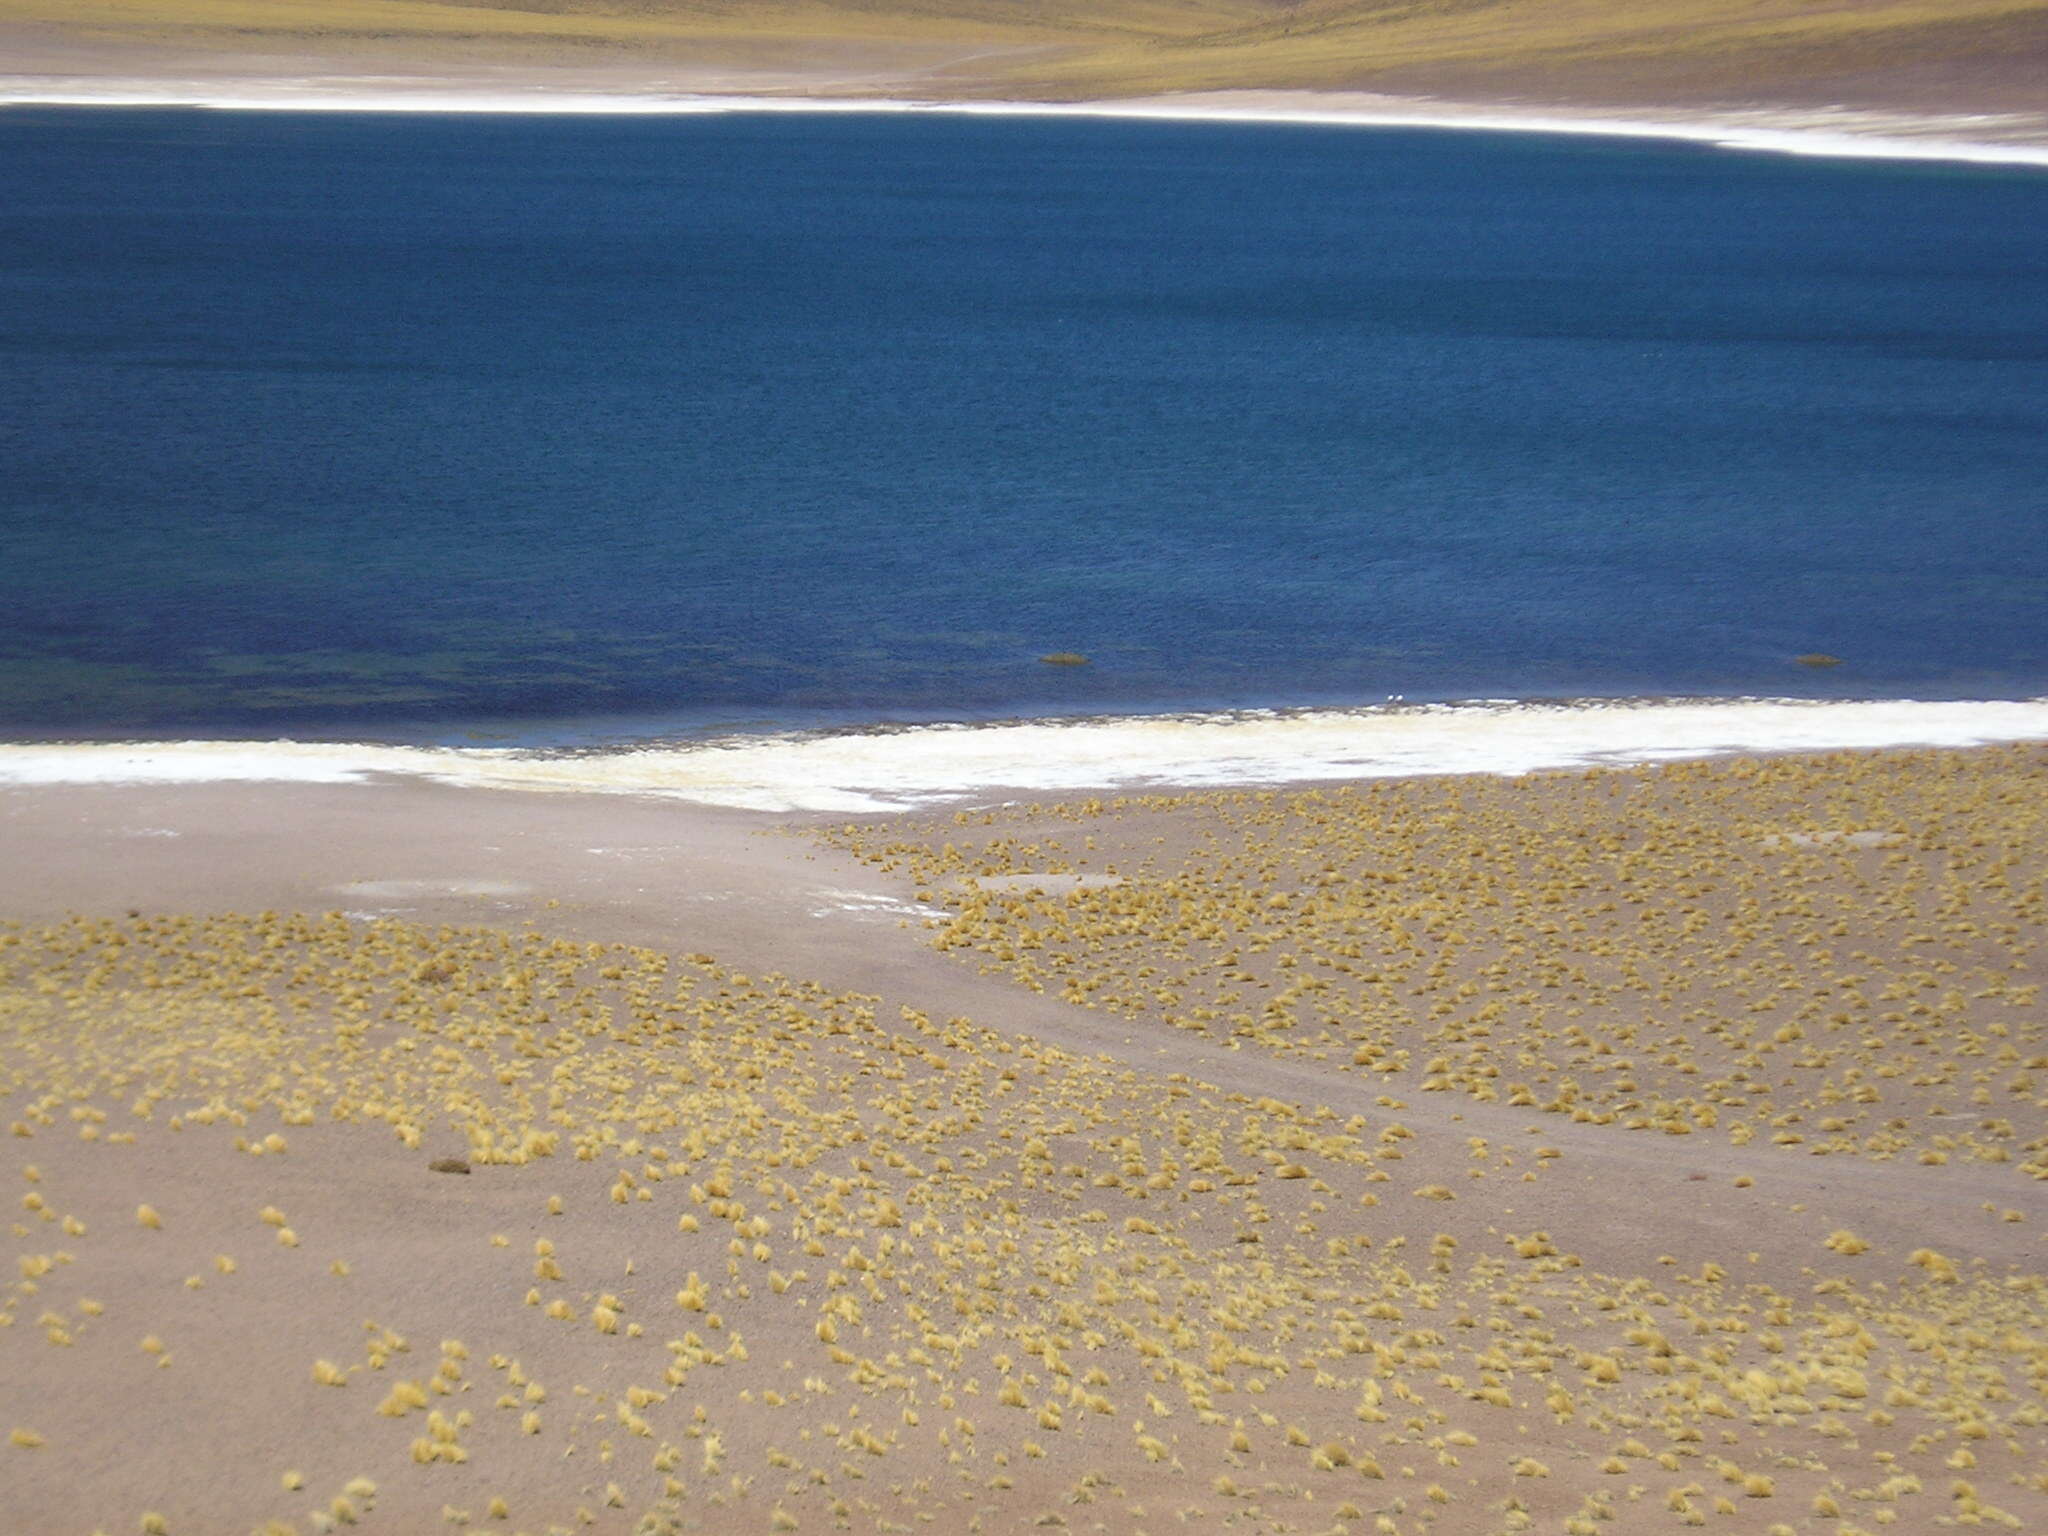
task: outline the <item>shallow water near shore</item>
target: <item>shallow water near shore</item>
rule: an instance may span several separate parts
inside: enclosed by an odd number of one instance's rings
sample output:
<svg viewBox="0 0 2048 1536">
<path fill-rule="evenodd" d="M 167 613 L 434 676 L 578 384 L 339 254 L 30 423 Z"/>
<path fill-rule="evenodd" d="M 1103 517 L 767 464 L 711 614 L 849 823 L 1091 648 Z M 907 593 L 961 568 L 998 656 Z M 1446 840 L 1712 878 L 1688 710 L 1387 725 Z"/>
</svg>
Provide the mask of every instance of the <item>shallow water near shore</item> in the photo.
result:
<svg viewBox="0 0 2048 1536">
<path fill-rule="evenodd" d="M 0 115 L 0 420 L 9 472 L 0 481 L 0 733 L 32 737 L 295 737 L 565 745 L 926 722 L 1480 698 L 1735 696 L 2014 700 L 2048 691 L 2048 180 L 2021 170 L 1740 158 L 1673 144 L 1263 125 L 802 115 L 644 120 L 100 111 Z"/>
</svg>

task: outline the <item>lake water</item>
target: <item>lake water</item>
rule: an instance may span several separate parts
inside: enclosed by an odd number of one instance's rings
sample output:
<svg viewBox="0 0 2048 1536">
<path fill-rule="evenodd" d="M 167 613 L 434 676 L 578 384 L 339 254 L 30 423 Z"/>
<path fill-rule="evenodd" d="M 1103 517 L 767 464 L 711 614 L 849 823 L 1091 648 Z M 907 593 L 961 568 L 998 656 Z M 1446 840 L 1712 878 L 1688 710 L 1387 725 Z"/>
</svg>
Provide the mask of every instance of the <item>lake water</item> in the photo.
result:
<svg viewBox="0 0 2048 1536">
<path fill-rule="evenodd" d="M 0 112 L 0 737 L 326 736 L 393 741 L 603 742 L 669 733 L 1429 699 L 1722 696 L 2015 699 L 2048 692 L 2048 172 L 1796 159 L 1652 143 L 1484 133 L 913 115 L 547 118 L 37 109 Z"/>
</svg>

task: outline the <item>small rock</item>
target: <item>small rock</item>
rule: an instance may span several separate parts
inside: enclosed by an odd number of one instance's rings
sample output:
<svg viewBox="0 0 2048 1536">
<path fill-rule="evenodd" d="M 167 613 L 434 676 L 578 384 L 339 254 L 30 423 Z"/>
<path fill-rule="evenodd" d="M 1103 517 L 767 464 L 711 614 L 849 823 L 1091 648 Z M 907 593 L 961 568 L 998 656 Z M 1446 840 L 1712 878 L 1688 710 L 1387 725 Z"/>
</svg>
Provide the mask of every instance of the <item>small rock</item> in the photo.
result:
<svg viewBox="0 0 2048 1536">
<path fill-rule="evenodd" d="M 447 1174 L 459 1174 L 466 1175 L 471 1172 L 470 1164 L 465 1159 L 450 1157 L 435 1159 L 430 1164 L 430 1171 Z"/>
</svg>

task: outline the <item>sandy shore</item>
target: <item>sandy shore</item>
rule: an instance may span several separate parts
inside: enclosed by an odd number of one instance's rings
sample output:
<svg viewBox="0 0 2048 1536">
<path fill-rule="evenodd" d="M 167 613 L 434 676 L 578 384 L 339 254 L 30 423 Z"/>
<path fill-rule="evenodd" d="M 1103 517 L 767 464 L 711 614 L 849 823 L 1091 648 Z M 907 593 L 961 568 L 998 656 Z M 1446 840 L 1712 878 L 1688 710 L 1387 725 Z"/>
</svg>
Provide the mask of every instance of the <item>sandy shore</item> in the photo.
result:
<svg viewBox="0 0 2048 1536">
<path fill-rule="evenodd" d="M 0 1299 L 0 1431 L 15 1530 L 422 1530 L 447 1522 L 514 1531 L 1017 1529 L 1355 1531 L 1798 1530 L 2046 1520 L 2043 1038 L 2035 997 L 2042 874 L 2038 748 L 1719 760 L 1690 766 L 948 809 L 860 822 L 626 794 L 529 794 L 377 774 L 345 783 L 19 784 L 0 792 L 0 1128 L 9 1127 L 13 1280 Z"/>
<path fill-rule="evenodd" d="M 86 105 L 264 110 L 686 115 L 718 112 L 919 113 L 1452 129 L 1674 140 L 1740 150 L 1808 155 L 2048 166 L 2048 111 L 1923 111 L 1809 102 L 1607 106 L 1594 102 L 1460 99 L 1361 92 L 1241 89 L 1088 101 L 954 99 L 903 77 L 736 70 L 586 71 L 501 68 L 460 72 L 341 72 L 317 60 L 303 60 L 289 73 L 261 74 L 211 68 L 185 76 L 83 69 L 60 59 L 35 72 L 0 73 L 0 105 Z"/>
<path fill-rule="evenodd" d="M 383 775 L 475 788 L 652 795 L 742 810 L 873 813 L 978 801 L 1158 787 L 1228 787 L 1457 773 L 1509 774 L 1720 756 L 1903 746 L 1967 746 L 2048 738 L 2048 700 L 1860 701 L 1735 699 L 1703 700 L 1475 701 L 1447 704 L 1036 719 L 685 739 L 588 751 L 295 742 L 185 741 L 83 744 L 0 744 L 0 785 L 249 782 L 349 783 Z"/>
</svg>

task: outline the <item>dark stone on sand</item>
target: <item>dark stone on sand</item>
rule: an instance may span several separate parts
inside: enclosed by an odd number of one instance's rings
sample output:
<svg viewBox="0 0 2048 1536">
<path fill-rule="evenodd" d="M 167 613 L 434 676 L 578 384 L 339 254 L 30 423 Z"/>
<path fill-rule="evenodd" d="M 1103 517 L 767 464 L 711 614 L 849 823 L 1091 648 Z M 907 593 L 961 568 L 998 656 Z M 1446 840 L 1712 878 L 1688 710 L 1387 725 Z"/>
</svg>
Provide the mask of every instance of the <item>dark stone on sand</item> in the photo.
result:
<svg viewBox="0 0 2048 1536">
<path fill-rule="evenodd" d="M 448 1157 L 434 1160 L 429 1165 L 431 1171 L 439 1173 L 468 1175 L 471 1171 L 470 1165 L 465 1159 Z"/>
</svg>

